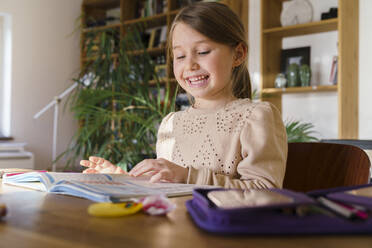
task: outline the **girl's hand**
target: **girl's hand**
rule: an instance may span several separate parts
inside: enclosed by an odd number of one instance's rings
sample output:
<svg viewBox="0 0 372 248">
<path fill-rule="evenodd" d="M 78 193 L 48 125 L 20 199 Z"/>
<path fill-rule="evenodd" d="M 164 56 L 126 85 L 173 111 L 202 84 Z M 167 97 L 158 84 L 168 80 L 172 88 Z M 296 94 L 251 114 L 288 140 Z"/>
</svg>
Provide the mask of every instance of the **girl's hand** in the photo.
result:
<svg viewBox="0 0 372 248">
<path fill-rule="evenodd" d="M 89 156 L 89 160 L 82 160 L 80 161 L 80 165 L 84 166 L 89 168 L 83 171 L 83 173 L 97 173 L 116 174 L 128 174 L 123 169 L 119 167 L 104 159 L 105 158 L 91 156 L 90 158 Z"/>
<path fill-rule="evenodd" d="M 161 158 L 157 159 L 148 159 L 144 160 L 136 165 L 129 173 L 130 176 L 136 176 L 134 177 L 140 176 L 146 173 L 151 175 L 150 182 L 166 182 L 181 183 L 185 183 L 187 179 L 188 173 L 188 169 L 180 166 L 165 159 Z"/>
</svg>

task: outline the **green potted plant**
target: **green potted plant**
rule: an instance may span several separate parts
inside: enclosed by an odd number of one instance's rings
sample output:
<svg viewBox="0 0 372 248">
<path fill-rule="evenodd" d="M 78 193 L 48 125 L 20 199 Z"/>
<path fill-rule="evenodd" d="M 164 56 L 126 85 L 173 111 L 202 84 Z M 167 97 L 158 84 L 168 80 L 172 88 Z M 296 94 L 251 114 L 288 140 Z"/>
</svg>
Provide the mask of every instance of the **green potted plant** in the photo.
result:
<svg viewBox="0 0 372 248">
<path fill-rule="evenodd" d="M 137 29 L 133 29 L 123 37 L 119 38 L 119 30 L 110 29 L 104 31 L 90 32 L 91 36 L 84 48 L 87 56 L 90 60 L 85 64 L 76 80 L 79 86 L 70 99 L 69 103 L 74 114 L 79 123 L 79 127 L 68 149 L 58 157 L 68 156 L 67 166 L 74 164 L 80 158 L 86 159 L 90 156 L 100 156 L 120 166 L 126 171 L 145 158 L 155 156 L 155 145 L 158 126 L 162 118 L 170 111 L 174 111 L 176 91 L 168 82 L 162 86 L 155 70 L 155 65 L 141 41 L 141 37 Z M 164 87 L 164 96 L 160 93 Z"/>
<path fill-rule="evenodd" d="M 287 138 L 288 142 L 317 142 L 318 140 L 315 136 L 311 135 L 314 133 L 313 127 L 314 128 L 313 124 L 312 123 L 302 122 L 296 120 L 292 120 L 290 121 L 286 121 L 285 124 L 287 134 Z"/>
</svg>

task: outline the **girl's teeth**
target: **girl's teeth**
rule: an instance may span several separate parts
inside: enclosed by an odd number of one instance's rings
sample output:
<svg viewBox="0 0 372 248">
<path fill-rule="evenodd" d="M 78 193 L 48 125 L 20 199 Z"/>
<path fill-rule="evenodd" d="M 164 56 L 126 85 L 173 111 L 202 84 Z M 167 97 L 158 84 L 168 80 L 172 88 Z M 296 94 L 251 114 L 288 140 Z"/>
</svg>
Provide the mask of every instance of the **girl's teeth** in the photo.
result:
<svg viewBox="0 0 372 248">
<path fill-rule="evenodd" d="M 192 82 L 201 80 L 207 77 L 205 76 L 199 76 L 197 77 L 189 78 L 189 81 Z"/>
<path fill-rule="evenodd" d="M 209 76 L 203 75 L 205 76 L 201 76 L 189 78 L 187 80 L 189 84 L 194 85 L 200 85 L 205 83 L 208 77 Z"/>
<path fill-rule="evenodd" d="M 190 84 L 194 84 L 197 85 L 195 84 L 200 84 L 202 80 L 203 81 L 206 80 L 208 76 L 204 75 L 204 76 L 193 77 L 188 79 L 187 82 L 188 80 Z"/>
</svg>

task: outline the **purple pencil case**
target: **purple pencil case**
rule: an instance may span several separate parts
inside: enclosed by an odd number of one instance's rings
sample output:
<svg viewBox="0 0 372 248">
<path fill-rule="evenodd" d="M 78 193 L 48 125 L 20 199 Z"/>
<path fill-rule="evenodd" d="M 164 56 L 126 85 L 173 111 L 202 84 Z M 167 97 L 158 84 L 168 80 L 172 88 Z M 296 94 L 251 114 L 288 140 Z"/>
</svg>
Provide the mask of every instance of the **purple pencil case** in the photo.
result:
<svg viewBox="0 0 372 248">
<path fill-rule="evenodd" d="M 315 206 L 319 207 L 319 203 L 316 202 L 313 197 L 305 194 L 283 189 L 271 189 L 271 191 L 290 197 L 294 201 L 284 204 L 272 204 L 267 206 L 249 207 L 243 207 L 228 209 L 218 207 L 207 195 L 213 191 L 223 191 L 228 189 L 195 189 L 193 192 L 193 199 L 186 202 L 187 209 L 196 225 L 200 228 L 211 233 L 227 234 L 270 235 L 317 234 L 368 234 L 372 233 L 372 217 L 362 221 L 346 219 L 336 215 L 331 216 L 316 212 L 302 216 L 298 216 L 295 212 L 287 211 L 292 209 L 293 210 L 300 206 Z M 328 192 L 337 193 L 337 189 L 328 190 L 317 192 L 316 196 L 328 196 Z M 348 188 L 342 188 L 342 191 L 348 190 Z"/>
</svg>

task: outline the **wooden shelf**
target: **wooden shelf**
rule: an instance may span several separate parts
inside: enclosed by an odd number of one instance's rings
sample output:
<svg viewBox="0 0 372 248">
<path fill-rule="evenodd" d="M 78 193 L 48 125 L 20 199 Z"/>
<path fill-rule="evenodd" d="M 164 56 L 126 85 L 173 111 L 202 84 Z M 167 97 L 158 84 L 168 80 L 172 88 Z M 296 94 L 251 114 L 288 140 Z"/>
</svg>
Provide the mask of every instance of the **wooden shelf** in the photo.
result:
<svg viewBox="0 0 372 248">
<path fill-rule="evenodd" d="M 278 88 L 267 88 L 262 90 L 262 94 L 268 95 L 273 94 L 278 94 L 297 93 L 313 93 L 320 92 L 333 91 L 337 91 L 337 85 L 318 85 L 320 86 L 300 87 Z"/>
<path fill-rule="evenodd" d="M 282 27 L 278 27 L 266 29 L 262 30 L 264 35 L 268 35 L 280 37 L 286 37 L 303 35 L 324 32 L 333 31 L 337 30 L 338 23 L 338 19 L 334 17 L 334 19 L 325 20 L 314 22 L 303 24 L 288 26 Z"/>
<path fill-rule="evenodd" d="M 171 78 L 170 77 L 169 82 L 173 83 L 177 83 L 177 80 L 175 78 Z"/>
<path fill-rule="evenodd" d="M 177 15 L 179 13 L 180 9 L 175 9 L 177 10 L 173 10 L 168 13 L 172 16 L 175 15 Z"/>
<path fill-rule="evenodd" d="M 136 24 L 146 23 L 150 23 L 151 25 L 145 27 L 148 28 L 164 25 L 166 24 L 166 19 L 167 15 L 166 13 L 162 13 L 160 14 L 154 15 L 152 16 L 134 19 L 126 21 L 122 22 L 124 23 L 119 23 L 102 26 L 85 28 L 83 29 L 83 33 L 99 31 L 101 31 L 113 28 L 119 28 L 123 26 L 128 26 Z"/>
<path fill-rule="evenodd" d="M 152 55 L 162 54 L 165 53 L 165 47 L 158 47 L 154 48 L 146 49 L 147 53 L 151 54 Z M 144 50 L 135 50 L 137 51 L 132 51 L 128 52 L 128 54 L 135 55 L 141 54 L 144 53 Z"/>
<path fill-rule="evenodd" d="M 115 23 L 117 24 L 113 24 L 102 26 L 93 27 L 85 28 L 81 31 L 83 31 L 83 33 L 92 32 L 101 31 L 109 29 L 119 28 L 123 25 L 120 23 Z"/>
<path fill-rule="evenodd" d="M 151 16 L 140 18 L 124 21 L 123 25 L 126 26 L 143 23 L 156 23 L 151 26 L 153 26 L 157 25 L 160 23 L 165 22 L 163 23 L 165 26 L 166 22 L 167 15 L 166 13 L 163 13 L 159 14 Z"/>
<path fill-rule="evenodd" d="M 84 0 L 83 3 L 84 6 L 91 8 L 112 9 L 111 8 L 121 7 L 120 6 L 120 0 Z"/>
<path fill-rule="evenodd" d="M 83 60 L 85 62 L 93 61 L 97 59 L 98 56 L 93 56 L 91 57 L 84 57 Z M 112 54 L 111 57 L 112 59 L 116 59 L 118 58 L 118 54 L 116 53 Z"/>
<path fill-rule="evenodd" d="M 159 79 L 159 84 L 163 85 L 167 83 L 168 82 L 172 84 L 174 83 L 178 83 L 177 82 L 175 78 L 168 78 L 170 79 L 164 78 L 166 79 Z M 154 80 L 150 80 L 149 83 L 151 85 L 156 85 L 156 81 Z"/>
<path fill-rule="evenodd" d="M 151 55 L 159 55 L 165 53 L 165 47 L 158 47 L 156 48 L 146 49 L 147 53 L 149 53 Z M 135 51 L 129 51 L 128 54 L 131 55 L 138 55 L 144 53 L 144 50 L 137 50 Z M 94 57 L 89 57 L 85 58 L 84 56 L 83 60 L 86 61 L 91 61 L 96 59 L 98 57 L 96 56 L 92 56 Z M 118 58 L 118 54 L 117 53 L 113 53 L 111 57 L 114 59 Z"/>
</svg>

